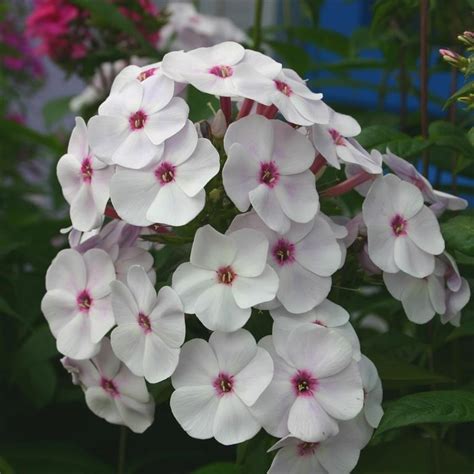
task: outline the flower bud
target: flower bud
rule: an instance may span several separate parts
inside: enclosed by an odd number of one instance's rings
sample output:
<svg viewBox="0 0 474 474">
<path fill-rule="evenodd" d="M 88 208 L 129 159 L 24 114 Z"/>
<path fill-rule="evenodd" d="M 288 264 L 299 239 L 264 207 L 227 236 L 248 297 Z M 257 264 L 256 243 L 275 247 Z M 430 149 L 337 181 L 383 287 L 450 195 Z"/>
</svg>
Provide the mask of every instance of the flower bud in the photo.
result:
<svg viewBox="0 0 474 474">
<path fill-rule="evenodd" d="M 474 32 L 469 31 L 465 31 L 462 35 L 460 35 L 457 37 L 459 41 L 460 41 L 468 46 L 474 46 Z"/>
<path fill-rule="evenodd" d="M 440 49 L 439 52 L 442 56 L 445 61 L 457 68 L 461 70 L 465 69 L 468 63 L 468 59 L 463 56 L 451 50 L 447 49 Z"/>
<path fill-rule="evenodd" d="M 219 138 L 223 138 L 225 134 L 227 127 L 227 125 L 225 117 L 223 112 L 219 109 L 213 119 L 211 123 L 211 130 L 214 137 Z"/>
</svg>

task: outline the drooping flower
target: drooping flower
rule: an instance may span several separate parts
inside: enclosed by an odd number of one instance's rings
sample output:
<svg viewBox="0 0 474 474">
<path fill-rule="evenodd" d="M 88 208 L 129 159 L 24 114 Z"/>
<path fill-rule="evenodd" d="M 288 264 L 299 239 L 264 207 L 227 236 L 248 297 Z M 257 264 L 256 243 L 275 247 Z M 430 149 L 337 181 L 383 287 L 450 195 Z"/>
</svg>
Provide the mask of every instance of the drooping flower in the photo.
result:
<svg viewBox="0 0 474 474">
<path fill-rule="evenodd" d="M 110 423 L 127 426 L 136 433 L 142 433 L 153 423 L 155 406 L 154 400 L 147 390 L 144 379 L 131 373 L 129 369 L 119 361 L 112 350 L 109 339 L 104 337 L 100 345 L 100 350 L 96 356 L 89 360 L 77 360 L 67 357 L 60 360 L 66 370 L 72 374 L 73 383 L 81 386 L 84 392 L 87 405 L 94 414 Z"/>
<path fill-rule="evenodd" d="M 57 165 L 57 174 L 65 199 L 70 205 L 70 216 L 73 226 L 80 231 L 88 231 L 101 225 L 104 215 L 104 211 L 110 194 L 109 187 L 110 180 L 114 172 L 114 167 L 108 166 L 96 158 L 91 152 L 88 141 L 86 124 L 82 118 L 77 117 L 75 127 L 72 132 L 68 147 L 68 153 L 62 156 Z"/>
<path fill-rule="evenodd" d="M 268 227 L 283 234 L 289 230 L 291 222 L 306 223 L 312 220 L 320 207 L 313 174 L 309 170 L 314 158 L 314 150 L 308 139 L 286 124 L 278 120 L 269 120 L 259 115 L 251 115 L 235 122 L 229 127 L 224 138 L 224 146 L 228 156 L 222 172 L 224 188 L 229 197 L 241 212 L 247 211 L 250 204 Z"/>
<path fill-rule="evenodd" d="M 46 286 L 47 292 L 41 303 L 42 312 L 47 320 L 52 333 L 56 337 L 58 351 L 67 356 L 76 359 L 87 359 L 97 354 L 102 339 L 115 323 L 110 300 L 110 284 L 115 278 L 115 271 L 112 261 L 107 253 L 99 249 L 91 249 L 82 255 L 73 249 L 61 250 L 53 261 L 46 274 Z"/>
<path fill-rule="evenodd" d="M 286 348 L 287 360 L 283 359 L 276 351 L 270 336 L 264 338 L 258 343 L 269 352 L 274 362 L 274 376 L 271 383 L 251 409 L 266 431 L 277 437 L 291 435 L 308 442 L 319 442 L 337 434 L 339 430 L 337 422 L 354 418 L 361 411 L 363 404 L 363 394 L 361 378 L 357 365 L 353 358 L 353 352 L 350 342 L 344 337 L 328 328 L 313 324 L 306 324 L 298 327 L 292 331 L 288 339 Z"/>
<path fill-rule="evenodd" d="M 88 127 L 89 139 L 92 150 L 101 160 L 128 168 L 137 169 L 144 167 L 157 155 L 161 155 L 163 151 L 163 142 L 177 133 L 186 125 L 189 109 L 185 101 L 178 97 L 173 97 L 174 91 L 174 82 L 164 75 L 155 75 L 144 81 L 129 81 L 122 89 L 110 95 L 99 107 L 99 115 L 93 117 L 89 120 Z"/>
<path fill-rule="evenodd" d="M 319 442 L 307 442 L 292 436 L 285 437 L 272 446 L 269 451 L 279 450 L 278 451 L 267 474 L 350 474 L 358 462 L 361 448 L 360 434 L 353 420 L 339 423 L 339 434 Z"/>
<path fill-rule="evenodd" d="M 199 138 L 192 122 L 188 121 L 183 129 L 165 142 L 163 152 L 158 152 L 146 166 L 139 170 L 134 170 L 118 167 L 111 183 L 111 200 L 118 214 L 130 224 L 141 226 L 145 226 L 157 223 L 176 226 L 185 225 L 197 216 L 205 206 L 205 192 L 204 187 L 219 171 L 219 154 L 209 140 L 203 138 Z"/>
<path fill-rule="evenodd" d="M 311 323 L 328 328 L 346 338 L 352 345 L 354 360 L 359 361 L 361 357 L 360 348 L 360 343 L 357 335 L 349 320 L 349 313 L 342 307 L 326 299 L 320 304 L 310 311 L 300 314 L 293 314 L 281 307 L 271 310 L 270 313 L 274 321 L 272 332 L 274 345 L 276 350 L 284 360 L 288 360 L 288 356 L 286 352 L 288 338 L 292 331 L 301 325 Z"/>
<path fill-rule="evenodd" d="M 387 148 L 387 153 L 383 155 L 383 161 L 397 176 L 403 180 L 411 183 L 417 187 L 422 193 L 425 201 L 434 205 L 436 210 L 437 215 L 441 214 L 445 209 L 455 211 L 466 209 L 468 204 L 466 200 L 450 194 L 433 189 L 431 184 L 412 164 L 392 153 Z"/>
<path fill-rule="evenodd" d="M 175 292 L 169 286 L 161 287 L 158 296 L 144 269 L 139 266 L 134 266 L 129 269 L 127 277 L 127 285 L 119 281 L 112 282 L 112 305 L 117 326 L 111 333 L 111 342 L 114 352 L 135 375 L 142 376 L 150 383 L 157 383 L 171 376 L 177 365 L 181 346 L 184 342 L 185 334 L 184 314 L 182 304 Z"/>
<path fill-rule="evenodd" d="M 401 270 L 414 277 L 421 278 L 428 276 L 434 271 L 435 261 L 434 256 L 442 253 L 444 249 L 444 241 L 441 235 L 439 224 L 434 214 L 423 203 L 423 197 L 419 189 L 413 185 L 402 180 L 394 175 L 390 174 L 375 180 L 363 204 L 363 213 L 364 221 L 367 227 L 368 250 L 371 260 L 384 271 L 390 273 L 396 273 Z"/>
<path fill-rule="evenodd" d="M 172 285 L 182 300 L 185 312 L 195 314 L 208 329 L 229 332 L 239 329 L 246 323 L 251 314 L 251 307 L 273 299 L 276 294 L 278 286 L 278 277 L 272 268 L 266 264 L 268 241 L 262 233 L 252 229 L 243 229 L 223 235 L 207 225 L 197 230 L 191 251 L 190 262 L 181 264 L 173 274 Z"/>
<path fill-rule="evenodd" d="M 175 390 L 171 397 L 170 403 L 173 414 L 185 431 L 192 437 L 200 439 L 208 439 L 213 437 L 219 442 L 225 445 L 240 443 L 251 438 L 260 430 L 261 426 L 249 409 L 255 402 L 271 381 L 273 373 L 273 362 L 267 351 L 257 346 L 254 337 L 247 331 L 242 329 L 229 334 L 216 332 L 211 335 L 208 343 L 201 339 L 194 339 L 185 343 L 182 349 L 178 366 L 172 377 L 172 383 Z"/>
<path fill-rule="evenodd" d="M 313 220 L 306 224 L 291 223 L 290 230 L 283 234 L 275 232 L 268 228 L 255 212 L 251 212 L 237 216 L 229 227 L 229 231 L 248 228 L 257 230 L 264 233 L 269 242 L 267 262 L 275 271 L 279 277 L 280 283 L 276 297 L 279 303 L 292 313 L 301 313 L 311 310 L 325 299 L 331 289 L 331 276 L 339 267 L 341 259 L 341 250 L 338 244 L 334 233 L 327 222 L 318 214 Z"/>
</svg>

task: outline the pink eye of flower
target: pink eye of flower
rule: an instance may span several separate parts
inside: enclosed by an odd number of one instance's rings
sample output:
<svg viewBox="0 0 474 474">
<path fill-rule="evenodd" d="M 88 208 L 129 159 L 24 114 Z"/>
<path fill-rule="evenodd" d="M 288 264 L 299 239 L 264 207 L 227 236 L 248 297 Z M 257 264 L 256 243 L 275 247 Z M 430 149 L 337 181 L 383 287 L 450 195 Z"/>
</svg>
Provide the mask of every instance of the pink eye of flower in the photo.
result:
<svg viewBox="0 0 474 474">
<path fill-rule="evenodd" d="M 274 245 L 271 252 L 276 262 L 281 266 L 291 263 L 295 261 L 295 245 L 287 240 L 282 238 L 277 241 Z"/>
<path fill-rule="evenodd" d="M 222 372 L 214 379 L 213 384 L 216 391 L 219 396 L 223 396 L 233 390 L 233 376 Z"/>
<path fill-rule="evenodd" d="M 342 136 L 339 132 L 334 129 L 329 129 L 329 133 L 331 136 L 335 145 L 344 146 L 346 145 Z"/>
<path fill-rule="evenodd" d="M 143 128 L 146 122 L 147 118 L 147 115 L 142 111 L 140 110 L 130 115 L 129 119 L 129 123 L 132 130 L 138 130 Z"/>
<path fill-rule="evenodd" d="M 323 323 L 323 322 L 319 320 L 315 320 L 313 323 L 318 325 L 320 326 L 327 327 L 327 325 Z"/>
<path fill-rule="evenodd" d="M 141 72 L 137 77 L 137 81 L 138 80 L 141 82 L 154 75 L 158 68 L 153 67 Z"/>
<path fill-rule="evenodd" d="M 146 334 L 151 332 L 151 324 L 150 320 L 148 316 L 140 312 L 138 316 L 137 321 L 139 325 L 143 330 Z"/>
<path fill-rule="evenodd" d="M 156 168 L 155 173 L 156 178 L 158 179 L 161 185 L 165 185 L 175 180 L 176 170 L 175 166 L 168 162 L 163 162 Z"/>
<path fill-rule="evenodd" d="M 93 300 L 88 291 L 86 289 L 79 293 L 79 294 L 76 299 L 78 307 L 81 312 L 89 312 L 90 308 L 92 304 Z"/>
<path fill-rule="evenodd" d="M 83 182 L 90 183 L 92 179 L 93 173 L 92 165 L 91 161 L 89 157 L 87 157 L 82 161 L 81 168 L 81 173 L 83 181 Z"/>
<path fill-rule="evenodd" d="M 297 445 L 298 455 L 300 456 L 304 456 L 313 455 L 315 452 L 320 443 L 316 442 L 302 442 Z"/>
<path fill-rule="evenodd" d="M 212 67 L 208 72 L 216 76 L 224 79 L 232 76 L 233 74 L 233 68 L 227 65 L 220 65 Z"/>
<path fill-rule="evenodd" d="M 261 183 L 265 184 L 271 188 L 272 188 L 278 183 L 280 175 L 279 171 L 277 167 L 273 161 L 268 162 L 262 162 L 260 165 L 260 172 L 259 179 Z"/>
<path fill-rule="evenodd" d="M 407 225 L 407 221 L 400 215 L 397 214 L 396 216 L 392 218 L 391 223 L 390 222 L 394 235 L 397 236 L 402 236 L 407 234 L 406 229 Z"/>
<path fill-rule="evenodd" d="M 291 382 L 294 388 L 296 396 L 312 396 L 316 390 L 318 385 L 318 382 L 316 378 L 314 378 L 310 372 L 305 370 L 298 370 L 296 374 L 291 378 Z"/>
<path fill-rule="evenodd" d="M 113 397 L 114 398 L 119 396 L 120 395 L 118 390 L 115 384 L 112 380 L 107 379 L 103 377 L 101 380 L 101 386 L 104 391 L 109 395 Z"/>
<path fill-rule="evenodd" d="M 293 92 L 290 86 L 286 83 L 282 81 L 276 80 L 274 80 L 275 85 L 278 91 L 279 91 L 285 95 L 285 96 L 289 97 Z"/>
<path fill-rule="evenodd" d="M 217 277 L 218 283 L 224 284 L 227 285 L 231 285 L 237 275 L 236 274 L 233 270 L 231 266 L 224 266 L 226 267 L 222 267 L 217 270 Z"/>
</svg>

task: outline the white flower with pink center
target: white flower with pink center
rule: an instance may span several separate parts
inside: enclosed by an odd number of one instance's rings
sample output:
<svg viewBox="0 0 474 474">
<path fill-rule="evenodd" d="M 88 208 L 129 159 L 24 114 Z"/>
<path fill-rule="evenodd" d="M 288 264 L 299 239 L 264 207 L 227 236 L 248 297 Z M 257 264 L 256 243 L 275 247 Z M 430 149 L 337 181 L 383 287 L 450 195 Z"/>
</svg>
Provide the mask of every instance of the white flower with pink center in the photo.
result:
<svg viewBox="0 0 474 474">
<path fill-rule="evenodd" d="M 444 241 L 441 234 L 439 224 L 433 212 L 424 206 L 422 192 L 415 186 L 402 180 L 394 175 L 390 174 L 383 177 L 379 177 L 373 184 L 363 204 L 363 217 L 367 228 L 368 250 L 371 260 L 382 270 L 389 273 L 396 273 L 401 270 L 414 277 L 423 278 L 433 273 L 435 264 L 434 256 L 442 253 L 444 249 Z"/>
<path fill-rule="evenodd" d="M 267 262 L 275 271 L 279 277 L 280 283 L 276 296 L 277 302 L 281 304 L 291 313 L 303 313 L 312 309 L 317 305 L 323 302 L 331 288 L 331 276 L 339 268 L 342 256 L 340 247 L 335 234 L 325 219 L 319 214 L 310 222 L 306 224 L 293 223 L 287 233 L 280 234 L 269 229 L 256 213 L 252 211 L 236 217 L 229 228 L 230 232 L 240 229 L 255 229 L 265 234 L 269 242 Z"/>
<path fill-rule="evenodd" d="M 193 438 L 204 439 L 214 438 L 225 446 L 243 442 L 251 438 L 260 430 L 261 426 L 249 409 L 269 384 L 273 375 L 273 366 L 272 359 L 267 351 L 257 346 L 254 337 L 247 331 L 242 329 L 229 334 L 216 332 L 211 335 L 208 343 L 201 339 L 194 339 L 184 344 L 177 369 L 172 376 L 172 383 L 175 390 L 171 397 L 170 403 L 173 414 L 184 430 Z"/>
<path fill-rule="evenodd" d="M 268 227 L 280 233 L 286 233 L 290 228 L 291 222 L 306 223 L 313 219 L 319 208 L 319 199 L 316 190 L 314 175 L 309 169 L 314 159 L 314 150 L 309 140 L 287 124 L 277 120 L 269 120 L 259 115 L 251 115 L 235 122 L 229 127 L 224 138 L 224 146 L 228 157 L 222 172 L 224 188 L 228 196 L 241 212 L 245 212 L 251 205 Z"/>
<path fill-rule="evenodd" d="M 361 448 L 360 433 L 352 420 L 340 423 L 339 433 L 331 438 L 318 442 L 307 442 L 292 436 L 285 437 L 272 446 L 269 451 L 279 450 L 278 451 L 267 474 L 351 474 L 358 461 Z"/>
<path fill-rule="evenodd" d="M 181 346 L 185 337 L 185 328 L 183 307 L 177 294 L 169 286 L 161 287 L 158 296 L 144 269 L 139 266 L 134 266 L 129 269 L 127 277 L 127 285 L 118 281 L 112 283 L 112 305 L 116 321 L 118 326 L 111 332 L 111 339 L 112 347 L 115 353 L 135 375 L 142 376 L 150 383 L 157 383 L 171 376 L 177 365 Z"/>
<path fill-rule="evenodd" d="M 281 65 L 267 56 L 255 51 L 247 50 L 237 43 L 228 41 L 214 46 L 195 49 L 189 52 L 177 51 L 166 54 L 163 59 L 163 72 L 175 81 L 188 83 L 205 93 L 226 97 L 248 96 L 239 89 L 237 79 L 251 75 L 255 80 L 254 87 L 258 87 L 260 78 L 274 77 L 281 71 Z"/>
<path fill-rule="evenodd" d="M 119 361 L 112 350 L 109 339 L 104 337 L 100 345 L 100 350 L 96 356 L 89 360 L 75 360 L 68 357 L 62 358 L 61 362 L 66 370 L 72 374 L 73 383 L 80 385 L 84 391 L 87 405 L 94 414 L 112 424 L 125 425 L 136 433 L 143 433 L 152 423 L 154 418 L 155 404 L 153 398 L 148 391 L 144 379 L 131 373 L 129 369 Z"/>
<path fill-rule="evenodd" d="M 229 332 L 239 329 L 247 322 L 251 314 L 251 308 L 258 304 L 272 300 L 275 296 L 278 288 L 278 277 L 274 270 L 266 264 L 269 243 L 262 233 L 252 229 L 243 229 L 224 235 L 219 233 L 207 224 L 196 232 L 191 252 L 190 262 L 181 264 L 173 274 L 172 285 L 182 300 L 186 314 L 195 314 L 208 329 Z"/>
<path fill-rule="evenodd" d="M 271 310 L 270 313 L 274 321 L 272 332 L 273 338 L 273 342 L 277 351 L 283 359 L 287 360 L 286 347 L 289 336 L 294 329 L 304 324 L 312 323 L 329 329 L 339 334 L 347 339 L 352 345 L 354 360 L 359 361 L 361 357 L 360 348 L 360 343 L 357 335 L 349 320 L 349 313 L 342 307 L 328 300 L 324 300 L 323 302 L 310 311 L 300 314 L 293 314 L 281 307 Z"/>
<path fill-rule="evenodd" d="M 146 166 L 139 170 L 134 170 L 118 167 L 116 173 L 111 182 L 111 200 L 118 214 L 128 223 L 139 226 L 145 226 L 157 223 L 175 226 L 185 225 L 197 216 L 204 207 L 206 194 L 204 187 L 219 171 L 219 154 L 209 140 L 203 138 L 199 138 L 192 122 L 188 121 L 183 129 L 165 142 L 163 153 L 158 153 Z"/>
<path fill-rule="evenodd" d="M 253 413 L 261 422 L 265 430 L 273 436 L 282 437 L 290 434 L 305 441 L 318 442 L 338 434 L 338 421 L 353 419 L 361 411 L 363 404 L 363 394 L 361 378 L 356 361 L 353 360 L 353 350 L 349 341 L 344 337 L 334 331 L 315 324 L 304 324 L 294 329 L 288 338 L 286 348 L 287 359 L 283 359 L 276 351 L 270 336 L 265 337 L 259 344 L 269 352 L 274 362 L 274 376 L 271 383 L 252 408 Z"/>
<path fill-rule="evenodd" d="M 359 366 L 363 386 L 364 396 L 364 407 L 362 413 L 358 416 L 363 416 L 365 421 L 370 427 L 369 433 L 372 434 L 372 431 L 378 427 L 384 413 L 382 407 L 383 393 L 382 384 L 376 367 L 370 359 L 364 355 L 362 355 Z M 364 445 L 371 439 L 366 437 L 366 442 Z"/>
<path fill-rule="evenodd" d="M 91 152 L 88 141 L 86 124 L 82 118 L 78 117 L 70 138 L 67 154 L 63 155 L 57 164 L 57 174 L 65 199 L 70 205 L 70 216 L 73 226 L 80 231 L 88 231 L 101 225 L 105 208 L 109 197 L 109 184 L 114 171 L 114 167 L 108 166 L 96 158 Z"/>
<path fill-rule="evenodd" d="M 383 157 L 384 163 L 398 176 L 403 180 L 412 183 L 421 191 L 426 202 L 433 204 L 433 209 L 438 216 L 446 210 L 457 211 L 465 209 L 469 203 L 465 199 L 440 191 L 433 189 L 431 184 L 412 164 L 392 153 L 387 148 L 387 152 Z"/>
<path fill-rule="evenodd" d="M 98 353 L 100 341 L 115 324 L 110 297 L 110 284 L 115 278 L 115 271 L 112 261 L 107 253 L 99 249 L 91 249 L 82 255 L 76 251 L 71 249 L 61 250 L 53 261 L 46 274 L 46 286 L 47 292 L 42 301 L 41 308 L 44 315 L 47 320 L 52 333 L 56 337 L 58 351 L 69 357 L 77 359 L 87 359 Z"/>
<path fill-rule="evenodd" d="M 189 107 L 183 99 L 174 96 L 174 82 L 163 75 L 153 75 L 145 81 L 134 80 L 129 82 L 119 90 L 110 95 L 99 107 L 99 115 L 93 117 L 89 120 L 88 127 L 89 140 L 93 152 L 103 161 L 110 164 L 117 164 L 127 168 L 139 169 L 147 165 L 156 155 L 160 155 L 163 151 L 163 142 L 177 133 L 185 126 L 188 117 Z"/>
</svg>

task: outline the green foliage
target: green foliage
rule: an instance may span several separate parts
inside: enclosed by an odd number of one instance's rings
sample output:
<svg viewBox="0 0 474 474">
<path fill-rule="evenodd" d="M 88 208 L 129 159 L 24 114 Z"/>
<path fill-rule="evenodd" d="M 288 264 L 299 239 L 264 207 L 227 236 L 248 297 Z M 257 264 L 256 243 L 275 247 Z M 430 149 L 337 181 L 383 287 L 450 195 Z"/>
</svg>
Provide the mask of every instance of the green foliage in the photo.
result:
<svg viewBox="0 0 474 474">
<path fill-rule="evenodd" d="M 243 474 L 244 472 L 240 467 L 234 464 L 228 463 L 213 463 L 192 472 L 192 474 Z"/>
<path fill-rule="evenodd" d="M 460 216 L 457 216 L 442 224 L 441 228 L 446 244 L 447 248 L 453 252 L 457 251 L 472 257 L 474 257 L 474 216 L 470 215 L 464 215 Z"/>
</svg>

